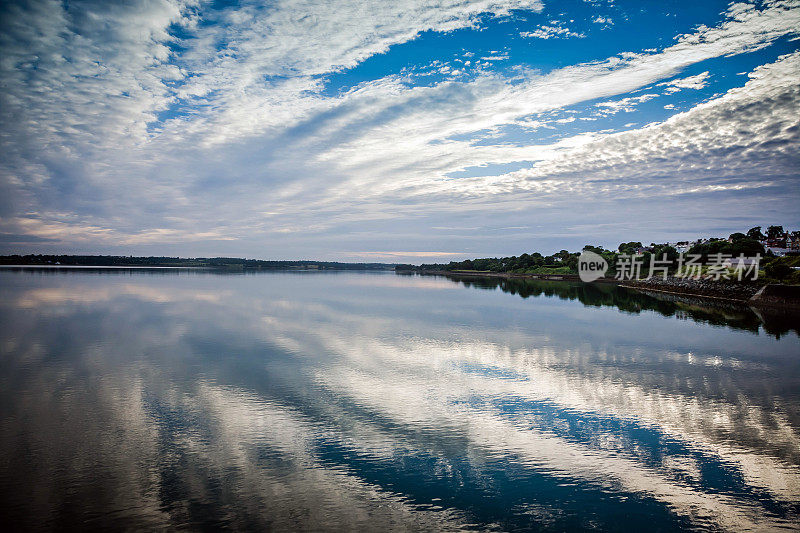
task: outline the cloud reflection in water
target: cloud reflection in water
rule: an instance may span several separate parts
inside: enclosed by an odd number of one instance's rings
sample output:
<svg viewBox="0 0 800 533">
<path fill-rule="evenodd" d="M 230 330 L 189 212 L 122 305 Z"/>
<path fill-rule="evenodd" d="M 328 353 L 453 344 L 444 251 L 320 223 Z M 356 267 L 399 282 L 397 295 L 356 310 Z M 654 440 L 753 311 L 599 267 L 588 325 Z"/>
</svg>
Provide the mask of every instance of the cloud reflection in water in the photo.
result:
<svg viewBox="0 0 800 533">
<path fill-rule="evenodd" d="M 741 327 L 741 318 L 728 325 L 681 319 L 647 310 L 634 314 L 573 299 L 532 295 L 525 299 L 496 290 L 478 291 L 448 281 L 375 274 L 268 274 L 255 276 L 36 274 L 0 271 L 2 450 L 2 503 L 13 522 L 36 516 L 45 524 L 128 525 L 141 528 L 187 526 L 298 529 L 379 527 L 408 529 L 649 527 L 749 530 L 796 525 L 800 515 L 799 340 L 794 331 L 779 339 Z"/>
</svg>

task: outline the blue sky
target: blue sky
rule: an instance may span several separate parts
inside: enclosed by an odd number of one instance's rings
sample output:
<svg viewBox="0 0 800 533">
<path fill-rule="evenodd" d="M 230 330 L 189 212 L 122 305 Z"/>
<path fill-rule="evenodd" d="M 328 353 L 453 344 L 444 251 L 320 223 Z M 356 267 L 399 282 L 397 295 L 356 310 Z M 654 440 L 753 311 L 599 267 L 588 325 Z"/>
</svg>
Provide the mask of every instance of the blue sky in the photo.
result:
<svg viewBox="0 0 800 533">
<path fill-rule="evenodd" d="M 0 8 L 0 251 L 202 256 L 229 255 L 263 258 L 423 262 L 579 248 L 588 243 L 612 246 L 627 240 L 660 241 L 717 235 L 773 223 L 799 228 L 800 4 L 794 0 L 755 3 L 491 0 L 223 2 L 153 0 L 146 2 L 39 1 L 4 2 Z"/>
</svg>

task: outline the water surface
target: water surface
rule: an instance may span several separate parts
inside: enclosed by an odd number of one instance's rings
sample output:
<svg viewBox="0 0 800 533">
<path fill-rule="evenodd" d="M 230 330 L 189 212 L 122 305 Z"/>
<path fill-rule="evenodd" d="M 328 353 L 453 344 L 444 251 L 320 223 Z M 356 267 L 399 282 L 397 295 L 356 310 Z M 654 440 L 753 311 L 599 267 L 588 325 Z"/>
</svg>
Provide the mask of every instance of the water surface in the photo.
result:
<svg viewBox="0 0 800 533">
<path fill-rule="evenodd" d="M 226 275 L 187 271 L 77 271 L 24 269 L 0 271 L 0 507 L 7 525 L 38 529 L 73 527 L 314 530 L 369 529 L 459 530 L 756 530 L 800 527 L 800 343 L 795 320 L 738 307 L 712 307 L 605 286 L 573 283 L 466 280 L 374 273 L 273 273 Z"/>
</svg>

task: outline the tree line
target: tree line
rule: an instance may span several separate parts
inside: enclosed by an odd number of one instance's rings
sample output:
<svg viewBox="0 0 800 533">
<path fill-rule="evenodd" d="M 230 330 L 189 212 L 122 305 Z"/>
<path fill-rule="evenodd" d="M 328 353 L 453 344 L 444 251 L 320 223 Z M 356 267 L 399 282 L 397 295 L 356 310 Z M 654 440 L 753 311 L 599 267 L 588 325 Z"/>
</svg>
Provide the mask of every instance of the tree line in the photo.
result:
<svg viewBox="0 0 800 533">
<path fill-rule="evenodd" d="M 785 233 L 782 226 L 770 226 L 765 235 L 758 225 L 745 233 L 737 232 L 726 238 L 713 238 L 693 244 L 686 253 L 700 256 L 703 263 L 708 262 L 710 257 L 721 254 L 737 257 L 741 255 L 748 257 L 762 256 L 761 266 L 769 277 L 777 279 L 790 278 L 794 273 L 792 267 L 800 265 L 800 256 L 777 258 L 761 241 L 785 245 L 789 238 L 800 238 L 800 232 Z M 553 255 L 545 255 L 538 252 L 524 253 L 518 256 L 483 258 L 452 261 L 446 264 L 398 265 L 396 271 L 437 272 L 472 272 L 538 274 L 577 274 L 580 252 L 572 252 L 563 249 Z M 622 255 L 640 254 L 645 269 L 653 257 L 674 272 L 679 266 L 679 252 L 673 245 L 651 243 L 648 247 L 637 241 L 620 243 L 616 250 L 608 250 L 601 246 L 585 245 L 582 250 L 592 251 L 603 257 L 610 267 L 609 275 L 614 275 L 618 259 Z"/>
</svg>

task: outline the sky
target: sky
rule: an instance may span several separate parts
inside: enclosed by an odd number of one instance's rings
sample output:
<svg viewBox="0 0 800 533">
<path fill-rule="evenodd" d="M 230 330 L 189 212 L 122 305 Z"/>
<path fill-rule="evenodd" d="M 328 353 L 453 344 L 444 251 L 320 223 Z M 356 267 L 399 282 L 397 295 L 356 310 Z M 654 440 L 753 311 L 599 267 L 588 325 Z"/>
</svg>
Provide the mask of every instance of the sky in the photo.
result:
<svg viewBox="0 0 800 533">
<path fill-rule="evenodd" d="M 587 243 L 614 248 L 622 241 L 662 242 L 727 234 L 773 223 L 800 230 L 800 1 L 757 2 L 576 0 L 393 0 L 290 0 L 275 2 L 176 0 L 119 1 L 0 1 L 0 253 L 69 253 L 430 263 L 580 248 Z"/>
</svg>

